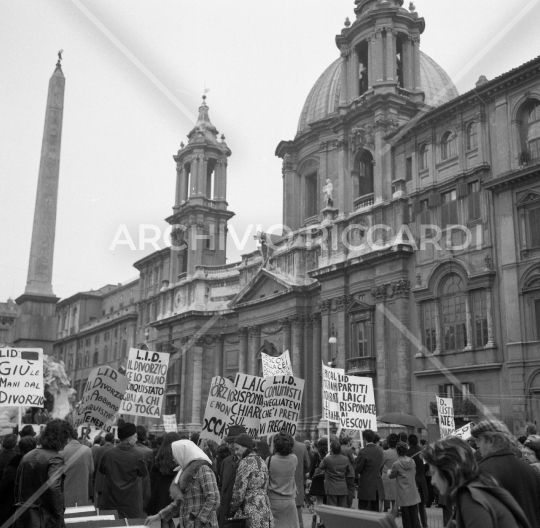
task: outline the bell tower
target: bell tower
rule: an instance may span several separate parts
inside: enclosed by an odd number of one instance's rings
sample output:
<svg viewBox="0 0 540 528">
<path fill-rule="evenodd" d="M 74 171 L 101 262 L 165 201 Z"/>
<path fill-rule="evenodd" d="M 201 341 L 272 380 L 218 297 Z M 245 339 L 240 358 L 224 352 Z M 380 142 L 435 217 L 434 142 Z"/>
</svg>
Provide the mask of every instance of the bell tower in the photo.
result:
<svg viewBox="0 0 540 528">
<path fill-rule="evenodd" d="M 226 237 L 228 220 L 234 216 L 234 212 L 227 210 L 226 192 L 227 188 L 227 161 L 231 153 L 223 135 L 218 140 L 218 131 L 211 122 L 209 116 L 209 108 L 206 103 L 206 95 L 199 109 L 198 120 L 188 136 L 188 145 L 181 144 L 180 149 L 174 157 L 177 170 L 175 201 L 173 208 L 173 215 L 166 219 L 173 227 L 171 236 L 173 245 L 172 249 L 175 256 L 177 274 L 191 276 L 195 273 L 195 265 L 217 266 L 226 264 Z"/>
</svg>

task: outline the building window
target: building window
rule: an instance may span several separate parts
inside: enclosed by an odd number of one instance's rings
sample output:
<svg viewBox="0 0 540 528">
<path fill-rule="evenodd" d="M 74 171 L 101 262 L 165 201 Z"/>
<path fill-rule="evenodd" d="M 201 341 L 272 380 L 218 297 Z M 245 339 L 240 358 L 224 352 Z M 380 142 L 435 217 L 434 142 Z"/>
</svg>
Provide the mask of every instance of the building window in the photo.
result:
<svg viewBox="0 0 540 528">
<path fill-rule="evenodd" d="M 83 341 L 84 340 L 79 340 L 77 344 L 77 350 L 78 350 L 82 349 L 84 344 Z"/>
<path fill-rule="evenodd" d="M 109 309 L 109 313 L 112 314 L 114 310 L 114 308 L 112 305 Z"/>
<path fill-rule="evenodd" d="M 110 332 L 108 331 L 107 330 L 104 334 L 104 340 L 107 341 L 110 339 Z"/>
<path fill-rule="evenodd" d="M 487 319 L 486 290 L 481 290 L 473 293 L 473 307 L 474 327 L 473 329 L 476 347 L 484 347 L 488 342 Z"/>
<path fill-rule="evenodd" d="M 540 158 L 540 101 L 531 101 L 525 108 L 522 120 L 523 124 L 522 139 L 522 146 L 524 150 L 521 156 L 521 160 L 522 164 L 526 164 L 530 160 Z"/>
<path fill-rule="evenodd" d="M 99 356 L 98 349 L 95 349 L 93 357 L 93 364 L 94 366 L 98 364 L 99 360 Z"/>
<path fill-rule="evenodd" d="M 364 151 L 358 161 L 359 187 L 358 185 L 359 193 L 359 197 L 374 193 L 374 180 L 373 157 L 369 151 Z"/>
<path fill-rule="evenodd" d="M 428 144 L 424 144 L 420 146 L 419 153 L 419 171 L 423 171 L 428 169 Z"/>
<path fill-rule="evenodd" d="M 467 149 L 470 150 L 476 149 L 478 144 L 477 141 L 477 123 L 473 121 L 468 125 L 467 130 Z"/>
<path fill-rule="evenodd" d="M 456 189 L 448 192 L 441 194 L 441 226 L 443 230 L 450 225 L 454 225 L 458 224 L 458 209 L 457 194 Z"/>
<path fill-rule="evenodd" d="M 84 364 L 85 368 L 87 366 L 89 366 L 90 362 L 90 352 L 88 351 L 86 351 L 85 355 Z"/>
<path fill-rule="evenodd" d="M 83 356 L 82 358 L 82 353 L 78 353 L 77 355 L 77 359 L 75 368 L 81 368 L 82 366 L 82 362 Z"/>
<path fill-rule="evenodd" d="M 118 358 L 118 342 L 116 342 L 114 343 L 113 356 L 113 360 L 114 360 Z"/>
<path fill-rule="evenodd" d="M 118 328 L 115 328 L 114 331 L 114 337 L 117 338 L 118 336 Z"/>
<path fill-rule="evenodd" d="M 448 277 L 443 287 L 441 299 L 442 317 L 442 332 L 443 336 L 444 350 L 448 352 L 463 350 L 467 344 L 466 327 L 466 295 L 462 279 L 457 274 L 453 274 Z"/>
<path fill-rule="evenodd" d="M 427 200 L 421 200 L 420 203 L 420 223 L 425 225 L 430 224 L 430 219 L 429 200 L 425 199 Z"/>
<path fill-rule="evenodd" d="M 372 357 L 372 324 L 368 321 L 354 321 L 352 324 L 352 340 L 354 357 Z"/>
<path fill-rule="evenodd" d="M 306 218 L 309 218 L 318 214 L 318 196 L 317 173 L 313 173 L 305 176 L 305 189 L 306 205 L 305 203 L 306 211 Z"/>
<path fill-rule="evenodd" d="M 540 246 L 540 207 L 535 207 L 537 208 L 532 208 L 527 211 L 528 231 L 528 248 L 535 248 Z"/>
<path fill-rule="evenodd" d="M 127 353 L 127 342 L 128 341 L 124 340 L 122 342 L 122 347 L 121 354 L 122 352 L 122 357 L 126 357 Z"/>
<path fill-rule="evenodd" d="M 68 357 L 68 371 L 74 370 L 73 369 L 73 354 L 70 353 Z"/>
<path fill-rule="evenodd" d="M 540 299 L 535 299 L 534 302 L 534 314 L 535 320 L 534 318 L 535 324 L 536 340 L 540 340 Z"/>
<path fill-rule="evenodd" d="M 106 363 L 108 362 L 108 347 L 109 346 L 105 345 L 103 355 L 103 362 Z"/>
<path fill-rule="evenodd" d="M 441 160 L 443 161 L 452 158 L 456 156 L 456 134 L 452 131 L 448 131 L 443 134 L 441 141 Z"/>
<path fill-rule="evenodd" d="M 475 181 L 468 184 L 468 221 L 476 220 L 481 218 L 480 199 L 480 186 L 479 181 Z"/>
<path fill-rule="evenodd" d="M 423 343 L 429 352 L 434 352 L 437 346 L 436 339 L 436 328 L 435 305 L 435 301 L 431 301 L 423 303 L 422 307 L 423 317 Z"/>
<path fill-rule="evenodd" d="M 412 181 L 413 177 L 413 170 L 412 163 L 412 159 L 413 158 L 409 157 L 407 158 L 406 159 L 406 181 Z"/>
<path fill-rule="evenodd" d="M 238 351 L 227 351 L 226 354 L 226 370 L 237 370 L 239 366 L 238 359 Z"/>
<path fill-rule="evenodd" d="M 98 333 L 94 338 L 94 344 L 99 344 L 100 340 L 100 337 Z"/>
</svg>

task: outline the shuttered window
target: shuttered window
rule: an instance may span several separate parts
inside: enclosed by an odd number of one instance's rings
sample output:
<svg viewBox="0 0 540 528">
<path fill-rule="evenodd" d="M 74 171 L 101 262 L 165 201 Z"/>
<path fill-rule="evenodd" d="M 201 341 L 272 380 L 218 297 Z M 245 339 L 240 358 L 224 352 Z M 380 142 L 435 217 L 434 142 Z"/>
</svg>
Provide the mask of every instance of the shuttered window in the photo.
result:
<svg viewBox="0 0 540 528">
<path fill-rule="evenodd" d="M 441 228 L 444 229 L 450 225 L 454 225 L 458 224 L 458 206 L 456 189 L 448 192 L 441 194 L 441 200 L 442 204 L 441 209 Z"/>
<path fill-rule="evenodd" d="M 528 211 L 528 221 L 529 236 L 530 248 L 540 247 L 540 207 Z"/>
</svg>

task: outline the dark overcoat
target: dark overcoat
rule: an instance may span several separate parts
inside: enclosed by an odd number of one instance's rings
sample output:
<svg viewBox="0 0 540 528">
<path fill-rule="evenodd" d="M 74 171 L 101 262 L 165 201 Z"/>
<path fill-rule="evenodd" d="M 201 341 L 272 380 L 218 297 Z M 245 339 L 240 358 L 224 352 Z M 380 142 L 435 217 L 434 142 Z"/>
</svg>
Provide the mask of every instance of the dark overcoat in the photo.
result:
<svg viewBox="0 0 540 528">
<path fill-rule="evenodd" d="M 422 494 L 423 502 L 426 503 L 428 499 L 428 495 L 427 482 L 425 476 L 425 471 L 424 462 L 420 455 L 422 449 L 418 446 L 411 446 L 407 452 L 407 456 L 412 458 L 415 463 L 416 467 L 416 472 L 415 477 L 416 485 L 418 489 Z"/>
<path fill-rule="evenodd" d="M 236 456 L 232 455 L 223 460 L 220 469 L 219 481 L 220 491 L 220 505 L 218 513 L 218 523 L 221 528 L 225 526 L 226 521 L 232 500 L 233 491 L 238 467 L 238 461 Z"/>
<path fill-rule="evenodd" d="M 378 500 L 383 500 L 385 496 L 384 493 L 384 488 L 381 475 L 381 468 L 383 464 L 383 450 L 374 444 L 367 444 L 360 452 L 356 460 L 355 473 L 358 479 L 358 491 L 357 496 L 359 500 L 368 500 L 372 501 L 377 500 L 376 492 L 378 495 Z"/>
</svg>

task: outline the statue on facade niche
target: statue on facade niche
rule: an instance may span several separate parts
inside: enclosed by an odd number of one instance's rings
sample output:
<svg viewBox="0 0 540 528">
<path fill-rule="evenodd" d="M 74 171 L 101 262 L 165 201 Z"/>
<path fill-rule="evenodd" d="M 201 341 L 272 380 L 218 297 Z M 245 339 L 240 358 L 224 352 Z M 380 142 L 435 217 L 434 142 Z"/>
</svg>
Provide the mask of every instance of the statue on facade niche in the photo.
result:
<svg viewBox="0 0 540 528">
<path fill-rule="evenodd" d="M 333 202 L 333 191 L 334 187 L 330 179 L 326 179 L 326 184 L 323 188 L 324 199 L 326 208 L 327 207 L 333 207 L 334 203 Z"/>
<path fill-rule="evenodd" d="M 270 256 L 272 252 L 270 248 L 267 243 L 267 237 L 266 233 L 258 231 L 256 236 L 253 237 L 258 243 L 258 248 L 261 254 L 263 263 L 262 265 L 263 269 L 265 267 Z"/>
</svg>

